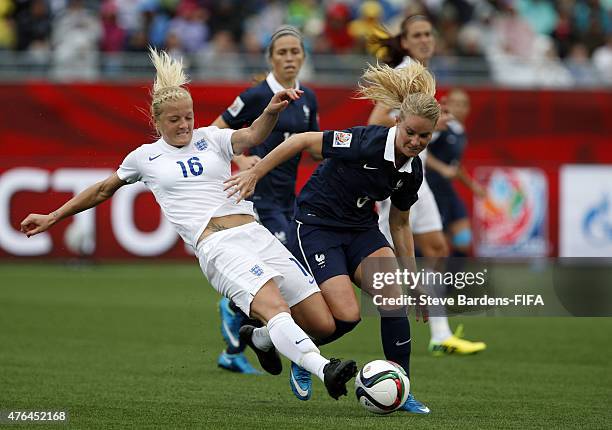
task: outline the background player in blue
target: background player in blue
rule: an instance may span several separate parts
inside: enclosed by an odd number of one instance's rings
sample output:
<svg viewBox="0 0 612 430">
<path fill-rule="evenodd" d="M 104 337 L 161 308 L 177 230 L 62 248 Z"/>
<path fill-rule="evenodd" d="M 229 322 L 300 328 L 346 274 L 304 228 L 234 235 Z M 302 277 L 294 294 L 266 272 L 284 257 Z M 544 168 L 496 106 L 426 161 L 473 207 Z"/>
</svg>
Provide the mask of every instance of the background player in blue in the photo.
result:
<svg viewBox="0 0 612 430">
<path fill-rule="evenodd" d="M 300 85 L 297 78 L 305 59 L 305 54 L 302 37 L 298 30 L 290 26 L 282 26 L 274 32 L 267 50 L 267 56 L 272 70 L 262 82 L 240 94 L 229 108 L 213 122 L 214 127 L 238 129 L 250 125 L 263 111 L 274 94 L 284 89 L 295 88 L 304 91 L 301 98 L 293 102 L 282 112 L 274 129 L 266 140 L 250 150 L 250 156 L 237 156 L 234 160 L 241 170 L 248 169 L 293 134 L 309 131 L 318 131 L 318 106 L 314 91 Z M 261 224 L 286 245 L 289 226 L 293 215 L 297 170 L 301 152 L 274 169 L 259 182 L 251 199 Z M 243 353 L 246 346 L 239 341 L 238 330 L 245 321 L 245 317 L 225 298 L 219 302 L 221 317 L 221 330 L 227 347 L 220 355 L 217 362 L 219 366 L 228 370 L 244 373 L 259 373 L 247 360 Z"/>
<path fill-rule="evenodd" d="M 354 328 L 360 320 L 359 304 L 353 289 L 353 283 L 366 290 L 368 281 L 362 278 L 363 260 L 368 257 L 389 257 L 385 260 L 397 268 L 396 256 L 403 260 L 415 257 L 409 222 L 410 207 L 417 201 L 417 192 L 423 180 L 422 164 L 418 155 L 427 145 L 441 113 L 440 107 L 434 98 L 435 82 L 430 73 L 417 62 L 408 67 L 395 70 L 385 65 L 371 67 L 365 72 L 360 90 L 361 97 L 380 102 L 399 110 L 395 127 L 377 126 L 355 127 L 342 131 L 310 132 L 293 136 L 269 154 L 250 170 L 235 175 L 226 182 L 226 189 L 234 187 L 230 194 L 239 193 L 241 198 L 249 196 L 255 189 L 258 180 L 278 165 L 303 150 L 322 155 L 325 159 L 306 184 L 297 199 L 294 226 L 289 242 L 289 249 L 313 274 L 335 319 L 336 330 L 330 337 L 318 341 L 319 345 L 333 341 Z M 411 336 L 406 306 L 378 307 L 381 315 L 381 337 L 386 358 L 400 364 L 408 373 L 411 348 Z M 378 222 L 373 203 L 390 197 L 392 202 L 389 219 L 390 230 L 395 244 L 395 252 L 378 228 Z M 292 389 L 298 398 L 306 400 L 310 397 L 311 386 L 304 372 L 292 365 Z M 401 410 L 424 414 L 429 413 L 429 409 L 410 395 Z"/>
<path fill-rule="evenodd" d="M 447 235 L 455 256 L 466 256 L 470 253 L 471 241 L 471 230 L 466 208 L 463 202 L 458 195 L 452 183 L 453 178 L 459 179 L 479 197 L 483 197 L 485 193 L 484 189 L 470 177 L 460 164 L 467 142 L 464 125 L 470 109 L 469 96 L 465 91 L 458 89 L 453 89 L 446 95 L 446 106 L 453 118 L 446 129 L 433 138 L 428 148 L 426 176 L 432 190 L 440 212 L 444 229 Z"/>
</svg>

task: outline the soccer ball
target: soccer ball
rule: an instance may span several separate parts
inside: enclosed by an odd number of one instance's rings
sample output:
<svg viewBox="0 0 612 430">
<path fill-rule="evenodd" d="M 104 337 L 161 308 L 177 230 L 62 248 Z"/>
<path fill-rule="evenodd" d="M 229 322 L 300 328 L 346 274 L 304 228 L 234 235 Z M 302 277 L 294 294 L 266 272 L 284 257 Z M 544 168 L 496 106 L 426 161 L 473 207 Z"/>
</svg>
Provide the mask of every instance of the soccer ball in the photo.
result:
<svg viewBox="0 0 612 430">
<path fill-rule="evenodd" d="M 357 399 L 364 408 L 371 412 L 379 414 L 388 414 L 398 409 L 406 400 L 409 394 L 410 388 L 410 383 L 405 371 L 401 366 L 390 361 L 382 360 L 375 360 L 366 364 L 358 374 L 355 380 L 355 391 Z"/>
</svg>

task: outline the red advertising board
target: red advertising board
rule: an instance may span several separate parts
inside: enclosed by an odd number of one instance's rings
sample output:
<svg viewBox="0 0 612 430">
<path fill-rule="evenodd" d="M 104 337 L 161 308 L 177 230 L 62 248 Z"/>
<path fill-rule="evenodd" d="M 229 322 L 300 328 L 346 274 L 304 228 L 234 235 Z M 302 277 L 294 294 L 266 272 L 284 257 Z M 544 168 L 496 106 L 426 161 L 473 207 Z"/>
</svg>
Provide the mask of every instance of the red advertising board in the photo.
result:
<svg viewBox="0 0 612 430">
<path fill-rule="evenodd" d="M 184 258 L 188 253 L 163 219 L 151 195 L 137 186 L 123 187 L 126 191 L 72 222 L 67 220 L 47 234 L 27 239 L 18 232 L 19 221 L 30 212 L 46 213 L 54 209 L 81 189 L 113 171 L 129 151 L 155 138 L 148 117 L 148 83 L 124 85 L 110 84 L 53 85 L 46 83 L 0 84 L 0 248 L 0 258 L 21 257 L 70 257 L 78 247 L 92 250 L 94 258 L 107 259 L 146 257 Z M 556 254 L 557 242 L 558 169 L 564 163 L 612 163 L 612 120 L 612 92 L 525 91 L 479 88 L 469 90 L 473 109 L 467 124 L 469 143 L 464 163 L 471 170 L 480 165 L 497 166 L 538 167 L 547 176 L 550 209 L 549 226 L 552 256 Z M 321 129 L 338 129 L 365 124 L 371 109 L 369 102 L 353 99 L 353 88 L 314 87 L 319 100 Z M 245 87 L 240 85 L 195 85 L 191 86 L 196 114 L 196 126 L 209 125 Z M 300 166 L 299 187 L 316 166 L 307 156 Z M 471 196 L 460 186 L 460 191 L 470 207 Z"/>
</svg>

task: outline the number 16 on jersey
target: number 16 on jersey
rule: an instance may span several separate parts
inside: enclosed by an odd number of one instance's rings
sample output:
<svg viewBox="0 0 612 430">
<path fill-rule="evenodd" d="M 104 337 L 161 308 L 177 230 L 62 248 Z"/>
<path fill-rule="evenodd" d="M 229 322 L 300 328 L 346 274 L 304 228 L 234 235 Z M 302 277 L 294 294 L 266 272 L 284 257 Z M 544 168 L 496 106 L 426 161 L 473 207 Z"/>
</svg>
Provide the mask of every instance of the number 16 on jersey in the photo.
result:
<svg viewBox="0 0 612 430">
<path fill-rule="evenodd" d="M 203 167 L 198 157 L 192 157 L 187 160 L 187 167 L 183 161 L 177 161 L 176 163 L 180 165 L 182 172 L 183 176 L 186 178 L 189 176 L 187 168 L 188 166 L 190 173 L 191 171 L 192 176 L 200 176 L 203 172 Z"/>
</svg>

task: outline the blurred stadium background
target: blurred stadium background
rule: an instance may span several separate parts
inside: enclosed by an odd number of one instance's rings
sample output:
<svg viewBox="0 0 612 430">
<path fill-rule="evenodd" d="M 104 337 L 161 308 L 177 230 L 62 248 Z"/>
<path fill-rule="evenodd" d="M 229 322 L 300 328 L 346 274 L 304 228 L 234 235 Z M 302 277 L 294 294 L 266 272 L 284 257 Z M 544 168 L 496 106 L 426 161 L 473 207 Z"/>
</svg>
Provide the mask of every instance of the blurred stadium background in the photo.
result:
<svg viewBox="0 0 612 430">
<path fill-rule="evenodd" d="M 387 0 L 383 1 L 161 0 L 0 0 L 0 408 L 68 408 L 81 427 L 133 427 L 152 421 L 160 425 L 225 427 L 230 408 L 242 410 L 233 425 L 277 426 L 374 427 L 381 425 L 349 400 L 333 404 L 321 396 L 298 411 L 281 403 L 293 401 L 283 379 L 264 385 L 216 370 L 214 361 L 222 342 L 216 331 L 216 297 L 146 189 L 137 185 L 121 189 L 111 201 L 59 225 L 53 231 L 28 239 L 19 232 L 19 221 L 30 212 L 48 213 L 77 192 L 111 173 L 130 150 L 154 138 L 147 116 L 152 69 L 145 50 L 149 43 L 184 58 L 191 76 L 197 126 L 209 125 L 257 75 L 267 70 L 263 50 L 273 30 L 283 22 L 298 26 L 305 33 L 308 57 L 301 77 L 319 96 L 321 129 L 340 129 L 366 122 L 372 105 L 352 98 L 357 80 L 366 64 L 377 60 L 368 50 L 368 36 L 383 26 L 394 33 L 405 14 L 426 14 L 437 29 L 437 52 L 431 65 L 442 95 L 455 86 L 468 91 L 472 110 L 467 122 L 468 148 L 464 158 L 467 169 L 487 187 L 488 198 L 475 202 L 467 189 L 459 188 L 472 214 L 475 256 L 519 259 L 569 257 L 612 257 L 612 0 Z M 465 360 L 434 361 L 426 355 L 426 329 L 415 327 L 414 364 L 420 398 L 441 412 L 427 424 L 432 427 L 605 427 L 610 419 L 609 333 L 610 319 L 490 319 L 465 318 L 471 337 L 486 340 L 490 347 L 483 355 Z M 355 335 L 329 347 L 332 352 L 364 362 L 380 356 L 376 321 L 368 317 Z M 527 279 L 525 269 L 542 270 L 527 263 L 508 276 L 508 282 Z M 305 158 L 300 167 L 301 186 L 317 164 Z M 255 399 L 263 414 L 239 409 Z M 394 417 L 390 425 L 400 425 L 403 419 Z"/>
<path fill-rule="evenodd" d="M 306 36 L 307 60 L 301 79 L 316 90 L 320 104 L 321 129 L 338 129 L 366 122 L 372 105 L 352 98 L 355 85 L 366 63 L 377 61 L 368 51 L 369 36 L 385 28 L 393 34 L 405 14 L 422 13 L 431 17 L 437 29 L 437 51 L 431 65 L 439 84 L 440 96 L 453 87 L 466 88 L 473 104 L 467 125 L 469 143 L 464 165 L 488 188 L 490 197 L 474 204 L 466 188 L 460 191 L 473 211 L 476 256 L 612 256 L 611 188 L 612 84 L 612 3 L 608 0 L 546 0 L 308 1 L 104 0 L 0 0 L 0 151 L 0 257 L 70 257 L 81 255 L 104 259 L 152 257 L 182 258 L 187 255 L 168 223 L 164 221 L 144 187 L 126 187 L 109 204 L 79 216 L 50 233 L 26 240 L 15 228 L 27 212 L 51 210 L 71 194 L 98 180 L 116 167 L 126 153 L 153 137 L 147 118 L 149 85 L 153 72 L 145 50 L 149 43 L 182 57 L 189 66 L 196 108 L 196 126 L 208 125 L 256 75 L 267 71 L 263 50 L 272 31 L 283 22 L 299 26 Z M 300 186 L 316 166 L 307 159 L 301 165 Z"/>
</svg>

